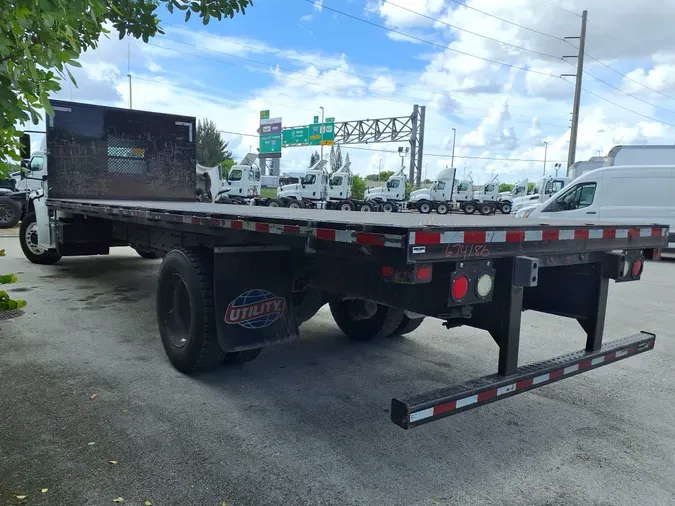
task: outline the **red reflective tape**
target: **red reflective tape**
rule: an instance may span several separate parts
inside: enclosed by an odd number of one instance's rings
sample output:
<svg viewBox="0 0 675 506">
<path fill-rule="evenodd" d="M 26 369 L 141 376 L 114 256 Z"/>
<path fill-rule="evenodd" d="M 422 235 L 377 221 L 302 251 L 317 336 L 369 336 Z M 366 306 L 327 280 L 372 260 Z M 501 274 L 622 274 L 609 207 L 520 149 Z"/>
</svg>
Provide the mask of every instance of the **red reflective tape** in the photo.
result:
<svg viewBox="0 0 675 506">
<path fill-rule="evenodd" d="M 201 218 L 197 217 L 192 217 L 191 219 L 191 223 L 195 225 L 197 225 L 201 224 L 202 220 Z"/>
<path fill-rule="evenodd" d="M 628 354 L 632 354 L 636 353 L 637 349 L 636 347 L 631 347 L 627 349 L 628 353 Z"/>
<path fill-rule="evenodd" d="M 589 238 L 589 230 L 581 229 L 575 229 L 574 232 L 574 239 L 577 240 L 584 240 Z"/>
<path fill-rule="evenodd" d="M 384 237 L 380 234 L 374 234 L 358 232 L 356 238 L 356 242 L 360 244 L 371 245 L 384 246 Z"/>
<path fill-rule="evenodd" d="M 605 356 L 605 361 L 607 361 L 614 360 L 616 357 L 616 352 L 612 352 L 606 355 Z"/>
<path fill-rule="evenodd" d="M 283 228 L 283 232 L 286 233 L 298 233 L 300 232 L 300 228 L 299 226 L 291 225 L 284 225 Z"/>
<path fill-rule="evenodd" d="M 579 368 L 582 369 L 590 368 L 591 366 L 591 360 L 586 360 L 579 363 Z"/>
<path fill-rule="evenodd" d="M 628 231 L 628 237 L 631 238 L 639 238 L 640 236 L 640 229 L 638 228 L 630 228 Z"/>
<path fill-rule="evenodd" d="M 438 415 L 452 411 L 456 409 L 456 401 L 449 401 L 451 402 L 441 404 L 434 407 L 433 410 L 433 416 L 438 416 Z"/>
<path fill-rule="evenodd" d="M 615 239 L 616 237 L 616 229 L 604 229 L 603 232 L 602 238 L 605 239 Z"/>
<path fill-rule="evenodd" d="M 497 389 L 492 389 L 487 391 L 481 392 L 478 395 L 478 402 L 480 402 L 494 398 L 497 396 Z"/>
<path fill-rule="evenodd" d="M 513 230 L 511 231 L 507 231 L 506 234 L 506 242 L 508 243 L 519 242 L 523 242 L 525 239 L 525 231 Z"/>
<path fill-rule="evenodd" d="M 431 279 L 432 273 L 432 267 L 430 266 L 420 266 L 417 270 L 417 279 L 420 280 L 426 280 Z"/>
<path fill-rule="evenodd" d="M 544 230 L 542 234 L 542 240 L 545 241 L 555 241 L 559 240 L 559 231 L 557 230 Z"/>
<path fill-rule="evenodd" d="M 654 237 L 661 237 L 662 235 L 662 228 L 658 227 L 653 227 L 651 231 L 651 236 Z"/>
<path fill-rule="evenodd" d="M 243 222 L 238 220 L 233 220 L 231 223 L 231 228 L 233 229 L 242 230 L 243 228 Z"/>
<path fill-rule="evenodd" d="M 415 244 L 440 244 L 441 234 L 437 232 L 415 232 Z"/>
<path fill-rule="evenodd" d="M 516 390 L 519 390 L 531 387 L 533 384 L 533 378 L 525 378 L 527 379 L 523 379 L 516 382 Z"/>
<path fill-rule="evenodd" d="M 256 223 L 255 226 L 255 231 L 258 232 L 265 233 L 269 233 L 270 229 L 270 225 L 266 223 Z"/>
<path fill-rule="evenodd" d="M 472 231 L 474 232 L 464 231 L 464 243 L 476 243 L 481 244 L 486 242 L 486 231 Z"/>
<path fill-rule="evenodd" d="M 559 370 L 555 370 L 549 373 L 549 379 L 551 380 L 555 379 L 564 375 L 564 369 L 557 369 Z"/>
<path fill-rule="evenodd" d="M 335 230 L 327 229 L 316 229 L 316 233 L 315 234 L 317 239 L 323 240 L 334 241 L 336 240 L 336 232 Z"/>
</svg>

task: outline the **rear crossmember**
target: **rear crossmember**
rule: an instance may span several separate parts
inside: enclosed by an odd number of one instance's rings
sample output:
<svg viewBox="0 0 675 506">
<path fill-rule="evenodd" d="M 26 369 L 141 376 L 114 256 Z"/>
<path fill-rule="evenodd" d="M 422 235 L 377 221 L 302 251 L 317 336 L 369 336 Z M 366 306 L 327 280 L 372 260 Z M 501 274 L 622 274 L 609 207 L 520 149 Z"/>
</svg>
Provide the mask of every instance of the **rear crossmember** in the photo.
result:
<svg viewBox="0 0 675 506">
<path fill-rule="evenodd" d="M 402 428 L 408 429 L 528 391 L 650 350 L 654 347 L 656 335 L 644 332 L 635 335 L 604 343 L 599 351 L 591 352 L 582 350 L 537 363 L 518 368 L 514 374 L 507 376 L 495 374 L 472 380 L 463 384 L 419 394 L 406 399 L 392 399 L 391 410 L 391 420 Z"/>
</svg>

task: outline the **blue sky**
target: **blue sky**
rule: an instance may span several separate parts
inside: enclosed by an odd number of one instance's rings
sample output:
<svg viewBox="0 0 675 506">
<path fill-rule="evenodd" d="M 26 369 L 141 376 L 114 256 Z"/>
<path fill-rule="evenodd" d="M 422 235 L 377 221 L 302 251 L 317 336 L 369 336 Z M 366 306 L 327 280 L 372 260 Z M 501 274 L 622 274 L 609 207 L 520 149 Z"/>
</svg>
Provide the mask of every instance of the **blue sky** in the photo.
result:
<svg viewBox="0 0 675 506">
<path fill-rule="evenodd" d="M 566 161 L 573 85 L 557 76 L 575 69 L 559 57 L 577 52 L 560 37 L 579 33 L 582 0 L 510 0 L 466 0 L 466 7 L 450 0 L 324 0 L 322 10 L 304 0 L 256 0 L 246 15 L 204 25 L 195 17 L 185 24 L 183 13 L 160 12 L 167 35 L 156 37 L 147 45 L 138 41 L 118 40 L 115 34 L 81 57 L 83 68 L 76 71 L 79 88 L 65 87 L 59 98 L 121 106 L 128 106 L 127 55 L 130 51 L 134 108 L 172 112 L 215 120 L 221 130 L 248 135 L 224 134 L 238 158 L 258 143 L 254 135 L 260 109 L 270 109 L 275 116 L 282 116 L 285 126 L 309 123 L 322 105 L 337 121 L 410 115 L 414 103 L 427 105 L 425 160 L 429 177 L 450 163 L 452 128 L 457 129 L 456 168 L 470 172 L 480 181 L 498 173 L 505 182 L 541 175 L 544 157 L 550 173 L 553 161 Z M 675 35 L 657 10 L 596 0 L 589 16 L 588 54 L 627 75 L 623 76 L 588 58 L 585 69 L 608 84 L 584 76 L 578 159 L 586 159 L 621 143 L 671 143 L 675 119 Z M 391 169 L 399 165 L 398 143 L 348 147 L 356 173 L 373 173 L 381 163 Z M 307 164 L 311 148 L 284 149 L 281 168 L 296 169 Z M 427 41 L 414 41 L 330 11 L 330 7 Z M 637 34 L 617 33 L 616 27 L 630 21 Z"/>
</svg>

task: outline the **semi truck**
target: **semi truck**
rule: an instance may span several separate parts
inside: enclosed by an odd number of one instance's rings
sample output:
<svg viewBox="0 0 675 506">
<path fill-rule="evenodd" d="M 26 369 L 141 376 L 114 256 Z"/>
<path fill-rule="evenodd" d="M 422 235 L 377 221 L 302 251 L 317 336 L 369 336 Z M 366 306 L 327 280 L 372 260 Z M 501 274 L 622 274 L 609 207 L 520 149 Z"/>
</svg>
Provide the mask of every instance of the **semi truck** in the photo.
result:
<svg viewBox="0 0 675 506">
<path fill-rule="evenodd" d="M 450 330 L 463 325 L 483 330 L 495 341 L 498 357 L 494 373 L 462 384 L 394 397 L 389 409 L 392 422 L 407 429 L 444 418 L 612 364 L 653 349 L 657 336 L 644 331 L 607 341 L 604 328 L 609 283 L 639 282 L 647 258 L 664 246 L 669 228 L 659 223 L 636 225 L 626 223 L 517 220 L 501 215 L 487 222 L 468 216 L 433 216 L 415 213 L 368 213 L 228 205 L 194 201 L 196 118 L 52 100 L 53 115 L 47 122 L 48 179 L 33 197 L 34 209 L 22 223 L 20 241 L 27 259 L 38 264 L 53 264 L 67 256 L 108 255 L 114 246 L 129 246 L 162 258 L 157 277 L 156 310 L 160 339 L 170 364 L 185 374 L 222 365 L 252 361 L 264 348 L 298 338 L 299 327 L 327 303 L 337 326 L 350 338 L 359 342 L 406 335 L 419 327 L 425 317 L 434 319 Z M 586 336 L 585 348 L 541 362 L 522 365 L 519 356 L 522 311 L 546 312 L 580 325 Z"/>
<path fill-rule="evenodd" d="M 523 208 L 544 202 L 553 195 L 564 188 L 571 180 L 567 177 L 556 177 L 548 176 L 540 179 L 535 185 L 531 194 L 514 199 L 511 208 L 511 212 L 515 213 Z"/>
</svg>

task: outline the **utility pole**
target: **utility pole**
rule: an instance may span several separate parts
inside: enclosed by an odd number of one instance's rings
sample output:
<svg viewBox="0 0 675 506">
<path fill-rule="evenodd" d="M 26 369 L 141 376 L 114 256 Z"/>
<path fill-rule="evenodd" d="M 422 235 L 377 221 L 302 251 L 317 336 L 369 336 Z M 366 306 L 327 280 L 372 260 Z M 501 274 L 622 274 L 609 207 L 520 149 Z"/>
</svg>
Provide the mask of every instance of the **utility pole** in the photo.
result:
<svg viewBox="0 0 675 506">
<path fill-rule="evenodd" d="M 451 165 L 454 169 L 454 158 L 455 150 L 456 132 L 456 128 L 452 128 L 453 132 L 453 137 L 452 152 Z"/>
<path fill-rule="evenodd" d="M 568 157 L 568 165 L 567 172 L 575 161 L 579 118 L 581 92 L 586 36 L 587 12 L 585 9 L 582 13 L 581 30 L 579 37 L 564 37 L 564 40 L 579 38 L 579 48 L 578 56 L 563 56 L 563 58 L 577 58 L 577 70 L 576 74 L 562 74 L 561 77 L 567 77 L 571 76 L 576 77 L 575 91 L 570 139 Z"/>
</svg>

